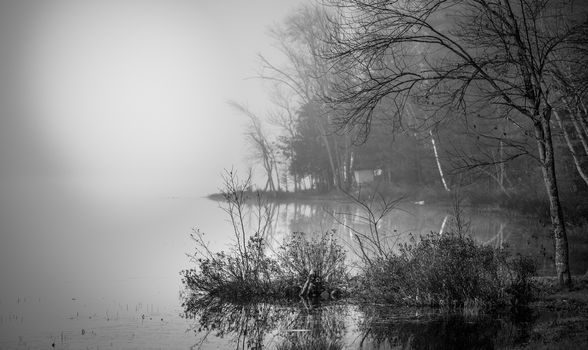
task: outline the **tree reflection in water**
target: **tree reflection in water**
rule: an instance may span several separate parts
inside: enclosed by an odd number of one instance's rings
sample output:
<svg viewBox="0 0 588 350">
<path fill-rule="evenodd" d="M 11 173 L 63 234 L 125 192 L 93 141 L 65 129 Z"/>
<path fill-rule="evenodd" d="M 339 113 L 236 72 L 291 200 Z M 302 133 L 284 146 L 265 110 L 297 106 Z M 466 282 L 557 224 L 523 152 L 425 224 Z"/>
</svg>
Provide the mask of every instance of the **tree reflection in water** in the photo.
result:
<svg viewBox="0 0 588 350">
<path fill-rule="evenodd" d="M 191 329 L 199 338 L 193 349 L 217 348 L 219 339 L 227 340 L 231 347 L 239 350 L 250 349 L 275 349 L 280 350 L 317 349 L 412 349 L 417 350 L 440 349 L 509 349 L 528 340 L 534 320 L 529 315 L 524 319 L 513 319 L 512 315 L 501 317 L 497 315 L 466 315 L 462 312 L 450 313 L 436 309 L 397 308 L 373 305 L 355 305 L 331 303 L 322 304 L 305 300 L 291 304 L 280 304 L 263 302 L 244 304 L 227 303 L 215 298 L 192 296 L 184 299 L 184 317 L 195 320 Z"/>
<path fill-rule="evenodd" d="M 345 322 L 347 306 L 331 304 L 327 306 L 322 306 L 303 299 L 299 304 L 288 305 L 262 302 L 242 304 L 227 303 L 215 298 L 192 296 L 184 300 L 184 317 L 195 320 L 192 330 L 198 334 L 200 340 L 193 348 L 202 348 L 210 335 L 219 338 L 231 339 L 237 349 L 261 349 L 265 348 L 288 349 L 343 349 L 342 337 L 345 333 Z"/>
<path fill-rule="evenodd" d="M 514 319 L 512 314 L 504 317 L 496 317 L 499 315 L 467 315 L 462 312 L 450 313 L 432 309 L 400 309 L 369 305 L 359 308 L 363 318 L 359 323 L 359 329 L 363 336 L 359 342 L 358 349 L 412 349 L 417 350 L 440 349 L 510 349 L 517 344 L 525 342 L 529 336 L 529 316 L 522 319 Z"/>
</svg>

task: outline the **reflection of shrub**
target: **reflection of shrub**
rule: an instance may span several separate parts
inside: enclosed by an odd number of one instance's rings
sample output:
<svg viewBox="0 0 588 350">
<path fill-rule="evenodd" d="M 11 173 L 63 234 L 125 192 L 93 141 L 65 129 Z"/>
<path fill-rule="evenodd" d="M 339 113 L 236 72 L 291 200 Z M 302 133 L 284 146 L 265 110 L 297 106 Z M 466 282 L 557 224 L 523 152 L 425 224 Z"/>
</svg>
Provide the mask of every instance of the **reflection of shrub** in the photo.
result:
<svg viewBox="0 0 588 350">
<path fill-rule="evenodd" d="M 415 317 L 415 309 L 401 309 L 400 316 L 398 309 L 390 309 L 372 305 L 366 305 L 359 308 L 364 317 L 357 326 L 365 336 L 364 348 L 375 349 L 447 350 L 460 349 L 509 349 L 525 339 L 526 330 L 520 329 L 520 325 L 507 318 L 497 318 L 497 315 L 489 315 L 467 316 L 459 314 L 430 311 Z"/>
<path fill-rule="evenodd" d="M 241 349 L 262 349 L 267 334 L 274 332 L 282 322 L 283 316 L 279 308 L 274 305 L 262 302 L 250 303 L 228 303 L 215 298 L 188 295 L 183 304 L 185 318 L 198 320 L 192 327 L 196 333 L 204 333 L 204 341 L 209 333 L 213 333 L 219 338 L 233 338 L 235 342 L 241 344 Z"/>
<path fill-rule="evenodd" d="M 431 234 L 417 240 L 412 238 L 410 243 L 402 245 L 398 254 L 375 260 L 370 269 L 365 269 L 361 277 L 361 284 L 366 291 L 358 291 L 368 299 L 407 305 L 465 306 L 463 305 L 493 306 L 510 301 L 514 303 L 525 302 L 530 290 L 528 279 L 533 272 L 533 264 L 526 259 L 509 257 L 505 251 L 478 245 L 470 237 L 447 234 L 440 236 Z"/>
<path fill-rule="evenodd" d="M 315 349 L 330 349 L 335 350 L 343 348 L 343 338 L 346 333 L 346 316 L 349 309 L 347 305 L 339 304 L 333 304 L 317 308 L 299 307 L 289 303 L 276 303 L 260 302 L 244 303 L 228 302 L 221 299 L 189 294 L 184 294 L 183 305 L 184 312 L 183 317 L 194 320 L 191 329 L 201 338 L 200 343 L 205 340 L 209 334 L 213 334 L 217 337 L 232 340 L 235 344 L 240 344 L 239 349 Z"/>
<path fill-rule="evenodd" d="M 310 337 L 300 341 L 283 343 L 276 346 L 276 350 L 307 350 L 339 350 L 345 348 L 341 342 L 331 340 L 323 337 L 319 338 L 314 338 Z"/>
</svg>

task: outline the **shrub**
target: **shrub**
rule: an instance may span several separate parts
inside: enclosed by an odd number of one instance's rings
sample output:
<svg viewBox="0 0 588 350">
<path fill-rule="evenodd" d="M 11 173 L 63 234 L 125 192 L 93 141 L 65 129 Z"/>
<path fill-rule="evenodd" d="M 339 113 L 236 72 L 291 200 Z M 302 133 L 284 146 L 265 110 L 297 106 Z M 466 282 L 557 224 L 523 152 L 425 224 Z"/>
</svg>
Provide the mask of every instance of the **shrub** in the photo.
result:
<svg viewBox="0 0 588 350">
<path fill-rule="evenodd" d="M 281 245 L 274 257 L 265 253 L 263 238 L 257 236 L 251 237 L 247 246 L 247 254 L 243 255 L 234 249 L 228 254 L 224 252 L 209 253 L 207 257 L 194 257 L 196 268 L 182 271 L 184 286 L 195 292 L 228 300 L 234 299 L 240 301 L 257 298 L 298 298 L 299 295 L 315 297 L 326 291 L 330 297 L 340 294 L 345 288 L 348 277 L 345 262 L 345 250 L 337 242 L 333 231 L 310 239 L 303 233 L 295 233 Z M 242 258 L 247 259 L 248 269 L 243 268 L 245 263 Z M 203 242 L 198 237 L 197 242 Z"/>
<path fill-rule="evenodd" d="M 277 257 L 280 275 L 280 279 L 292 287 L 300 288 L 299 292 L 290 294 L 319 295 L 324 292 L 342 291 L 347 282 L 347 268 L 345 264 L 346 254 L 342 246 L 338 244 L 334 235 L 335 231 L 331 231 L 320 236 L 309 239 L 305 233 L 293 233 L 283 244 L 279 249 Z"/>
<path fill-rule="evenodd" d="M 277 263 L 267 255 L 264 237 L 268 234 L 272 215 L 269 205 L 257 194 L 255 198 L 256 202 L 254 206 L 248 206 L 251 183 L 250 177 L 241 182 L 235 171 L 227 171 L 223 177 L 224 185 L 222 192 L 225 202 L 220 206 L 228 215 L 233 228 L 234 244 L 228 253 L 223 252 L 213 253 L 209 249 L 203 233 L 197 231 L 191 236 L 195 243 L 195 253 L 191 256 L 197 267 L 181 272 L 183 282 L 185 286 L 195 292 L 221 297 L 225 299 L 235 298 L 240 300 L 253 298 L 260 295 L 270 295 L 274 293 L 272 279 L 277 273 Z M 244 223 L 250 214 L 256 217 L 256 226 L 252 228 Z"/>
<path fill-rule="evenodd" d="M 183 283 L 186 287 L 193 291 L 227 299 L 248 299 L 263 295 L 269 296 L 277 293 L 272 283 L 272 276 L 276 276 L 278 267 L 276 261 L 266 256 L 263 247 L 263 239 L 257 236 L 249 238 L 247 253 L 243 254 L 233 251 L 229 254 L 222 251 L 205 257 L 194 257 L 197 267 L 192 269 L 182 271 Z M 249 267 L 244 268 L 245 264 Z"/>
<path fill-rule="evenodd" d="M 270 206 L 257 193 L 255 206 L 247 205 L 250 186 L 250 177 L 241 182 L 234 171 L 227 171 L 223 177 L 224 185 L 222 192 L 225 202 L 220 206 L 228 215 L 233 228 L 234 244 L 228 253 L 222 252 L 214 253 L 210 251 L 202 233 L 196 230 L 192 237 L 196 245 L 192 259 L 196 264 L 196 268 L 181 271 L 183 284 L 193 292 L 223 299 L 243 301 L 257 298 L 280 297 L 316 296 L 327 291 L 330 297 L 342 288 L 347 276 L 345 264 L 345 250 L 336 242 L 334 231 L 309 240 L 304 233 L 295 233 L 279 248 L 277 254 L 271 255 L 266 252 L 266 237 L 269 233 L 273 213 Z M 254 228 L 250 228 L 245 219 L 252 214 L 256 217 Z"/>
<path fill-rule="evenodd" d="M 396 304 L 423 306 L 453 306 L 476 305 L 485 307 L 508 303 L 518 304 L 525 301 L 531 291 L 528 279 L 534 270 L 533 265 L 529 260 L 518 257 L 511 257 L 504 251 L 476 244 L 470 236 L 448 234 L 442 235 L 431 234 L 417 239 L 412 237 L 410 242 L 400 246 L 398 254 L 377 258 L 369 269 L 364 269 L 361 277 L 361 285 L 365 288 L 364 292 L 358 291 L 367 299 Z"/>
</svg>

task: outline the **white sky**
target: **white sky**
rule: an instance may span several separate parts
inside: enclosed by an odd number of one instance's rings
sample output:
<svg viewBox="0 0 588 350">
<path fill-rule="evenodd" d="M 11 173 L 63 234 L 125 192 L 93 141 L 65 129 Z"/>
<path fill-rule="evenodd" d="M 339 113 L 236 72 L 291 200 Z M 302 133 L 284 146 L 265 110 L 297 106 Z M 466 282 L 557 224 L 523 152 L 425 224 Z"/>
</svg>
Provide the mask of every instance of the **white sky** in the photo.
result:
<svg viewBox="0 0 588 350">
<path fill-rule="evenodd" d="M 280 21 L 302 1 L 282 0 L 164 0 L 24 1 L 9 5 L 0 4 L 0 43 L 5 50 L 0 56 L 2 68 L 0 123 L 2 178 L 46 177 L 67 183 L 76 191 L 130 190 L 155 192 L 166 195 L 193 195 L 213 192 L 221 184 L 218 176 L 223 169 L 234 165 L 244 170 L 246 151 L 243 145 L 244 118 L 225 105 L 230 99 L 245 103 L 259 111 L 265 108 L 266 95 L 260 80 L 247 78 L 255 75 L 258 65 L 256 54 L 273 55 L 267 27 Z"/>
</svg>

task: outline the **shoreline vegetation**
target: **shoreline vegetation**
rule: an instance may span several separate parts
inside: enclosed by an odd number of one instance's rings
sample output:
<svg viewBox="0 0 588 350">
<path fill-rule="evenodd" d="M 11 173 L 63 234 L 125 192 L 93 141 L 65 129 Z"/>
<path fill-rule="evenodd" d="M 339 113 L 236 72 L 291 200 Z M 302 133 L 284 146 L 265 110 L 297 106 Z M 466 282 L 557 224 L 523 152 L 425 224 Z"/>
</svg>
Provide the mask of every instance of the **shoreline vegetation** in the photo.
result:
<svg viewBox="0 0 588 350">
<path fill-rule="evenodd" d="M 532 258 L 513 254 L 504 249 L 480 245 L 472 239 L 457 196 L 445 198 L 445 204 L 453 205 L 454 213 L 451 233 L 411 236 L 408 242 L 389 247 L 378 227 L 378 220 L 392 210 L 397 203 L 388 201 L 382 195 L 382 204 L 378 209 L 365 205 L 366 215 L 370 219 L 368 232 L 355 232 L 357 263 L 351 264 L 347 258 L 347 251 L 332 232 L 318 234 L 293 233 L 278 247 L 269 247 L 266 241 L 270 216 L 264 210 L 271 199 L 260 193 L 250 191 L 250 179 L 241 182 L 235 173 L 227 172 L 224 177 L 224 189 L 222 194 L 210 195 L 209 199 L 222 200 L 221 206 L 229 217 L 234 229 L 234 244 L 225 251 L 213 252 L 209 250 L 204 234 L 197 231 L 192 235 L 196 248 L 192 258 L 196 267 L 181 272 L 183 283 L 187 291 L 187 304 L 198 305 L 196 301 L 210 298 L 230 303 L 264 302 L 277 303 L 328 303 L 334 301 L 349 303 L 388 305 L 392 307 L 431 307 L 449 312 L 484 314 L 507 310 L 512 313 L 557 313 L 556 321 L 536 323 L 528 343 L 521 345 L 523 349 L 542 348 L 588 344 L 588 275 L 574 276 L 574 285 L 569 289 L 560 287 L 556 277 L 539 277 L 535 275 L 535 265 Z M 245 203 L 251 200 L 257 201 L 256 210 L 257 226 L 248 232 L 243 223 L 246 210 Z M 347 193 L 328 195 L 329 200 L 349 199 Z M 326 197 L 303 194 L 304 199 L 324 200 Z M 294 198 L 289 195 L 273 198 L 288 200 Z M 361 204 L 362 199 L 359 195 L 351 198 Z"/>
<path fill-rule="evenodd" d="M 503 193 L 498 192 L 491 194 L 486 192 L 480 193 L 469 188 L 465 188 L 450 192 L 429 187 L 419 188 L 412 188 L 401 190 L 394 187 L 368 186 L 351 191 L 337 190 L 326 192 L 307 190 L 295 192 L 287 191 L 267 191 L 255 190 L 248 188 L 244 189 L 243 195 L 251 199 L 260 195 L 268 202 L 277 202 L 300 201 L 304 202 L 323 201 L 351 202 L 357 199 L 364 200 L 373 196 L 382 196 L 390 200 L 411 204 L 430 205 L 441 207 L 452 207 L 456 196 L 460 197 L 461 207 L 469 207 L 486 211 L 504 212 L 510 215 L 517 215 L 531 217 L 536 217 L 540 220 L 548 221 L 550 216 L 548 199 L 541 197 L 537 192 L 531 196 L 527 193 L 515 194 L 507 196 Z M 588 220 L 588 197 L 569 195 L 563 194 L 562 203 L 566 217 L 566 223 L 574 225 L 586 225 Z M 222 192 L 208 194 L 206 198 L 219 202 L 227 201 Z"/>
<path fill-rule="evenodd" d="M 184 283 L 189 289 L 207 295 L 236 300 L 268 298 L 289 299 L 301 297 L 320 298 L 327 300 L 349 297 L 399 305 L 446 306 L 461 306 L 473 303 L 491 307 L 501 304 L 521 304 L 528 293 L 527 281 L 535 269 L 530 259 L 510 256 L 508 252 L 478 245 L 467 234 L 463 218 L 456 217 L 455 228 L 456 232 L 439 237 L 433 234 L 422 237 L 411 237 L 410 241 L 392 249 L 379 231 L 377 219 L 386 215 L 398 203 L 382 198 L 382 207 L 375 209 L 365 205 L 366 217 L 370 218 L 369 233 L 355 232 L 356 253 L 360 262 L 352 274 L 342 243 L 337 241 L 331 231 L 313 238 L 304 233 L 294 233 L 280 246 L 268 252 L 265 234 L 269 218 L 264 211 L 264 204 L 271 200 L 289 199 L 325 200 L 325 196 L 313 193 L 273 193 L 273 196 L 251 190 L 250 178 L 241 183 L 234 172 L 227 172 L 224 177 L 224 189 L 222 193 L 211 195 L 210 199 L 223 201 L 222 205 L 233 223 L 236 244 L 227 252 L 211 252 L 208 248 L 203 233 L 195 232 L 192 236 L 196 244 L 196 253 L 192 256 L 198 268 L 183 271 Z M 258 228 L 246 233 L 243 217 L 246 201 L 257 201 Z M 370 195 L 369 190 L 354 195 L 342 191 L 327 194 L 328 200 L 353 200 L 361 204 L 362 196 Z M 450 270 L 458 267 L 465 275 L 457 275 Z M 446 194 L 445 203 L 451 204 L 452 199 Z"/>
<path fill-rule="evenodd" d="M 186 317 L 199 320 L 197 326 L 205 332 L 215 331 L 227 337 L 233 336 L 263 346 L 263 335 L 280 327 L 274 323 L 282 320 L 281 327 L 293 330 L 285 334 L 300 330 L 302 337 L 287 340 L 276 347 L 288 345 L 297 349 L 345 349 L 339 334 L 332 329 L 345 327 L 341 320 L 350 308 L 361 311 L 365 318 L 357 326 L 363 337 L 372 336 L 373 341 L 407 346 L 413 349 L 429 349 L 431 342 L 437 347 L 445 349 L 465 346 L 463 342 L 469 342 L 473 348 L 488 348 L 489 344 L 494 344 L 489 348 L 512 349 L 580 349 L 588 347 L 588 276 L 573 276 L 573 288 L 568 291 L 561 291 L 556 277 L 532 277 L 533 296 L 528 305 L 517 312 L 506 310 L 479 313 L 470 309 L 451 309 L 406 307 L 392 308 L 372 303 L 361 303 L 351 300 L 330 302 L 301 299 L 297 301 L 271 300 L 260 300 L 253 302 L 228 302 L 219 298 L 185 296 L 183 305 Z M 409 340 L 416 335 L 421 337 L 419 344 L 414 344 Z M 309 319 L 313 326 L 309 330 Z M 251 340 L 247 334 L 253 334 Z"/>
</svg>

